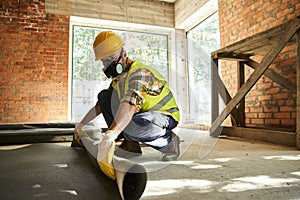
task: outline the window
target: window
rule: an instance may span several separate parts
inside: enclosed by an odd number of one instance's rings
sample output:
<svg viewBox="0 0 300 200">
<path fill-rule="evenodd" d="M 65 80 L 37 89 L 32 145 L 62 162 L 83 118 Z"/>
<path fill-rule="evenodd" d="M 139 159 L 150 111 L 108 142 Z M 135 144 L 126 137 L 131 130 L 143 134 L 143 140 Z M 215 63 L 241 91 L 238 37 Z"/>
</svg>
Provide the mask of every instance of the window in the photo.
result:
<svg viewBox="0 0 300 200">
<path fill-rule="evenodd" d="M 79 122 L 93 105 L 94 106 L 97 100 L 97 95 L 101 90 L 106 88 L 109 86 L 110 80 L 107 79 L 102 71 L 102 62 L 98 61 L 94 61 L 94 52 L 92 47 L 94 40 L 98 33 L 104 30 L 112 30 L 112 29 L 99 28 L 75 25 L 71 26 L 73 31 L 72 36 L 72 77 L 71 120 L 74 122 Z M 124 41 L 126 43 L 124 48 L 131 59 L 137 60 L 158 69 L 167 79 L 169 73 L 168 50 L 168 35 L 148 33 L 134 31 L 114 30 Z"/>
<path fill-rule="evenodd" d="M 189 104 L 190 122 L 201 125 L 210 125 L 211 115 L 211 107 L 211 90 L 210 92 L 211 72 L 210 53 L 213 51 L 218 49 L 220 45 L 219 38 L 219 31 L 218 14 L 216 11 L 215 13 L 199 24 L 191 30 L 187 32 L 188 56 L 189 84 Z"/>
</svg>

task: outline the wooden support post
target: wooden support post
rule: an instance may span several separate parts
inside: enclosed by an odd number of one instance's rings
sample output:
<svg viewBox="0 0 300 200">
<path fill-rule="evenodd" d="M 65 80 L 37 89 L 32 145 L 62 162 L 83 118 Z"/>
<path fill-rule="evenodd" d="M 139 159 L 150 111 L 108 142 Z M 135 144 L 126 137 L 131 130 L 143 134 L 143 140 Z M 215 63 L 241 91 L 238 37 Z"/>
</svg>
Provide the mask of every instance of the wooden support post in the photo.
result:
<svg viewBox="0 0 300 200">
<path fill-rule="evenodd" d="M 219 92 L 217 84 L 218 70 L 218 59 L 212 59 L 211 57 L 211 118 L 212 122 L 215 121 L 215 120 L 219 114 Z"/>
<path fill-rule="evenodd" d="M 270 50 L 265 56 L 260 63 L 258 68 L 254 71 L 246 82 L 240 89 L 238 92 L 226 106 L 225 108 L 212 124 L 211 128 L 210 129 L 210 133 L 214 133 L 219 128 L 221 124 L 237 105 L 245 96 L 258 80 L 271 64 L 276 57 L 286 45 L 289 41 L 295 34 L 299 28 L 300 24 L 298 24 L 298 21 L 293 21 L 288 28 L 283 36 L 279 38 Z"/>
<path fill-rule="evenodd" d="M 212 122 L 215 121 L 219 114 L 219 94 L 220 96 L 224 102 L 225 102 L 229 101 L 227 99 L 228 94 L 230 96 L 223 83 L 219 75 L 218 70 L 218 59 L 211 59 L 211 90 L 212 88 L 211 95 L 211 118 Z M 215 129 L 214 132 L 210 132 L 210 135 L 213 137 L 218 137 L 221 133 L 222 129 L 223 128 L 219 127 Z"/>
<path fill-rule="evenodd" d="M 244 127 L 245 125 L 245 96 L 240 102 L 238 109 L 238 117 L 237 126 L 241 126 Z M 238 74 L 238 83 L 237 81 L 238 86 L 237 86 L 239 90 L 241 88 L 245 81 L 245 73 L 244 71 L 245 67 L 243 62 L 238 62 L 237 72 Z"/>
<path fill-rule="evenodd" d="M 299 151 L 300 149 L 300 30 L 298 30 L 297 33 L 297 52 L 296 63 L 297 83 L 297 98 L 296 121 L 296 146 Z"/>
</svg>

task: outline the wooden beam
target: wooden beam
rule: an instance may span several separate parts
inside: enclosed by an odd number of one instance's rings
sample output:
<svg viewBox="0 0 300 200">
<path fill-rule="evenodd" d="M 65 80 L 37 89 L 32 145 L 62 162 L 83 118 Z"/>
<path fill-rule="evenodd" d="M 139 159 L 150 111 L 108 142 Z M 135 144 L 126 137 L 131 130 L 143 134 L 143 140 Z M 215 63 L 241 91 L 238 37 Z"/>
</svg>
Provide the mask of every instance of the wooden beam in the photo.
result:
<svg viewBox="0 0 300 200">
<path fill-rule="evenodd" d="M 222 134 L 225 135 L 233 137 L 243 138 L 251 140 L 254 140 L 266 142 L 274 144 L 284 145 L 289 146 L 294 146 L 295 148 L 296 142 L 295 143 L 296 134 L 293 132 L 279 131 L 260 129 L 251 128 L 235 127 L 222 127 Z"/>
<path fill-rule="evenodd" d="M 46 13 L 63 15 L 85 17 L 106 20 L 119 21 L 124 22 L 144 24 L 151 25 L 174 28 L 174 4 L 160 1 L 129 0 L 88 0 L 45 0 L 45 11 Z"/>
<path fill-rule="evenodd" d="M 260 63 L 258 68 L 254 70 L 254 71 L 246 82 L 240 89 L 238 92 L 227 105 L 225 108 L 213 123 L 210 129 L 210 132 L 213 133 L 216 131 L 221 124 L 237 105 L 245 96 L 255 84 L 258 80 L 271 64 L 276 57 L 277 56 L 300 27 L 300 25 L 299 21 L 297 21 L 293 20 L 289 27 L 287 27 L 287 30 L 279 37 L 277 41 L 267 54 L 265 56 Z"/>
<path fill-rule="evenodd" d="M 274 46 L 274 42 L 276 42 L 278 37 L 285 35 L 290 28 L 295 26 L 295 24 L 299 24 L 300 20 L 298 19 L 294 19 L 287 22 L 274 27 L 270 29 L 241 40 L 235 43 L 222 48 L 215 51 L 211 53 L 213 57 L 216 53 L 229 52 L 233 52 L 236 54 L 250 54 L 257 55 L 257 54 L 262 52 L 266 52 L 266 49 L 271 49 L 272 46 Z"/>
<path fill-rule="evenodd" d="M 252 55 L 246 54 L 235 54 L 231 52 L 226 52 L 224 53 L 216 53 L 212 55 L 214 59 L 223 59 L 227 60 L 242 61 L 248 61 L 250 56 Z"/>
<path fill-rule="evenodd" d="M 238 119 L 237 126 L 245 126 L 245 98 L 242 98 L 242 99 L 239 105 L 238 110 Z M 238 82 L 238 89 L 240 89 L 244 83 L 245 81 L 245 67 L 243 63 L 244 62 L 238 62 L 237 72 Z"/>
<path fill-rule="evenodd" d="M 299 151 L 300 149 L 300 28 L 297 32 L 297 58 L 296 65 L 297 65 L 296 70 L 297 76 L 296 74 L 297 80 L 297 101 L 296 118 L 296 146 Z"/>
<path fill-rule="evenodd" d="M 289 80 L 274 72 L 273 70 L 267 69 L 264 75 L 280 85 L 284 87 L 290 91 L 296 93 L 296 84 Z M 254 69 L 258 68 L 259 67 L 259 63 L 251 59 L 249 61 L 245 62 L 245 64 Z"/>
<path fill-rule="evenodd" d="M 217 59 L 215 60 L 211 58 L 211 89 L 212 87 L 211 96 L 211 121 L 213 122 L 218 117 L 219 113 L 219 100 L 218 93 L 219 95 L 218 88 L 218 83 L 217 85 L 219 75 L 218 74 L 218 61 Z"/>
</svg>

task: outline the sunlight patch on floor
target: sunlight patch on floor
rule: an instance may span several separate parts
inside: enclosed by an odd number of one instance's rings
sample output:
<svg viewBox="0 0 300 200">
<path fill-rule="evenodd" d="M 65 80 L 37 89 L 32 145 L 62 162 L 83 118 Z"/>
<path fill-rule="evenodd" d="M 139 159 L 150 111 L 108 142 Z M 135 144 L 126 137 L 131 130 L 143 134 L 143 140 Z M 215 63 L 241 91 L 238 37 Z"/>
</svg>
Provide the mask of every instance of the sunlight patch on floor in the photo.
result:
<svg viewBox="0 0 300 200">
<path fill-rule="evenodd" d="M 274 160 L 300 160 L 300 155 L 282 155 L 278 156 L 265 156 L 262 158 L 269 160 L 273 159 Z"/>
<path fill-rule="evenodd" d="M 213 159 L 210 159 L 217 162 L 228 162 L 232 160 L 239 160 L 236 158 L 217 158 Z"/>
<path fill-rule="evenodd" d="M 232 179 L 233 183 L 230 183 L 221 188 L 219 191 L 224 192 L 240 192 L 250 190 L 265 189 L 283 187 L 288 187 L 293 186 L 293 183 L 299 183 L 300 179 L 292 178 L 272 178 L 268 176 L 264 175 L 258 175 L 260 176 L 248 177 L 244 177 Z"/>
<path fill-rule="evenodd" d="M 147 188 L 143 196 L 157 196 L 170 194 L 179 192 L 179 191 L 188 189 L 189 190 L 194 190 L 200 193 L 212 192 L 212 186 L 216 184 L 218 183 L 216 183 L 208 180 L 188 179 L 168 179 L 166 180 L 149 180 L 147 183 Z"/>
<path fill-rule="evenodd" d="M 221 168 L 222 166 L 223 165 L 219 165 L 207 164 L 199 164 L 195 166 L 190 167 L 193 169 L 212 169 Z"/>
<path fill-rule="evenodd" d="M 298 172 L 293 172 L 289 174 L 300 176 L 300 171 L 296 171 Z"/>
</svg>

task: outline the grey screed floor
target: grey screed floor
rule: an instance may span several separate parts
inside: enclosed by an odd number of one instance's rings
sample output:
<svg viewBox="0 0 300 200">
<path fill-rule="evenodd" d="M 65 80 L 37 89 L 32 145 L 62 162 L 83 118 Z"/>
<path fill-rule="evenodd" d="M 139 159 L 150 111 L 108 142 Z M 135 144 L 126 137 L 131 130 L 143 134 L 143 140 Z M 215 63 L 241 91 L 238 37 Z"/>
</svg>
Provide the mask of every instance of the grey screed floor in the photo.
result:
<svg viewBox="0 0 300 200">
<path fill-rule="evenodd" d="M 300 152 L 296 148 L 223 137 L 216 139 L 209 137 L 206 131 L 179 128 L 174 131 L 181 137 L 181 156 L 178 161 L 170 162 L 160 162 L 161 154 L 150 147 L 142 146 L 143 155 L 130 160 L 142 163 L 148 170 L 148 182 L 144 193 L 141 199 L 146 200 L 183 199 L 187 200 L 210 199 L 256 199 L 300 200 Z M 108 179 L 91 163 L 84 149 L 70 148 L 70 142 L 64 143 L 47 143 L 4 146 L 0 146 L 0 195 L 2 200 L 11 199 L 95 199 L 108 200 L 121 199 L 115 182 Z"/>
</svg>

